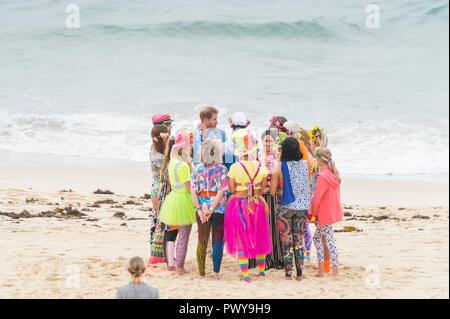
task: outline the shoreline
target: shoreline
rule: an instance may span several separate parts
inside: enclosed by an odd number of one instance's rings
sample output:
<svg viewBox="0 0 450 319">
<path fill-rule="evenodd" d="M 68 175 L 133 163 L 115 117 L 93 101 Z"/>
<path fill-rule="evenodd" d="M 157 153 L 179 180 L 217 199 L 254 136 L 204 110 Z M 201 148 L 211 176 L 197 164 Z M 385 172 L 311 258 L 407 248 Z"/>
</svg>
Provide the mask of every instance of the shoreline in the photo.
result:
<svg viewBox="0 0 450 319">
<path fill-rule="evenodd" d="M 116 159 L 95 158 L 39 154 L 29 154 L 0 150 L 0 191 L 11 189 L 20 189 L 51 193 L 71 189 L 75 192 L 82 194 L 90 194 L 98 189 L 108 189 L 115 193 L 133 196 L 140 196 L 151 191 L 152 175 L 149 162 L 138 162 Z M 372 175 L 342 174 L 343 181 L 341 187 L 341 200 L 343 204 L 376 205 L 389 205 L 409 207 L 429 207 L 438 206 L 449 207 L 449 174 L 424 175 Z"/>
<path fill-rule="evenodd" d="M 0 165 L 0 192 L 12 189 L 31 190 L 40 192 L 53 193 L 63 190 L 72 190 L 80 194 L 91 194 L 98 189 L 108 189 L 117 194 L 139 196 L 150 192 L 152 180 L 150 166 L 146 164 L 139 167 L 120 168 L 114 167 L 105 168 L 88 165 L 71 166 L 61 165 L 57 166 L 37 165 Z M 384 177 L 349 176 L 343 175 L 343 181 L 341 187 L 341 200 L 343 204 L 376 205 L 389 205 L 409 207 L 429 207 L 438 206 L 449 207 L 449 193 L 448 174 L 446 184 L 441 180 L 421 180 L 414 177 Z M 112 163 L 113 167 L 118 162 Z"/>
</svg>

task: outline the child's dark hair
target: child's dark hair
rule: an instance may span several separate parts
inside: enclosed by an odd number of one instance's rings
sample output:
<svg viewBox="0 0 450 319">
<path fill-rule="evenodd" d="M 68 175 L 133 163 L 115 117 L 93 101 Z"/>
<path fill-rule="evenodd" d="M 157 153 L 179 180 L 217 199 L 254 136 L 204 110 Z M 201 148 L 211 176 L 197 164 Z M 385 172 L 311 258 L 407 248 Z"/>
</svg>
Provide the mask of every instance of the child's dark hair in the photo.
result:
<svg viewBox="0 0 450 319">
<path fill-rule="evenodd" d="M 285 162 L 292 161 L 298 161 L 302 159 L 303 155 L 300 149 L 299 143 L 295 138 L 291 137 L 286 137 L 288 138 L 285 138 L 281 146 L 281 161 Z"/>
<path fill-rule="evenodd" d="M 267 135 L 268 137 L 268 135 L 271 136 L 271 132 L 270 130 L 266 130 L 262 133 L 261 138 L 263 141 Z"/>
</svg>

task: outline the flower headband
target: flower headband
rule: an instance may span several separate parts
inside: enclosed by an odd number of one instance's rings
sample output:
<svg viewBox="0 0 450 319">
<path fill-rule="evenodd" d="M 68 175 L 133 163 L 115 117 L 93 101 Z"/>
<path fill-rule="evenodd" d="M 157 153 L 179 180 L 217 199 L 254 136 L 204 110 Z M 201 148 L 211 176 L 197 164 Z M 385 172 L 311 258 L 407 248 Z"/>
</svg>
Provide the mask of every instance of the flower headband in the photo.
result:
<svg viewBox="0 0 450 319">
<path fill-rule="evenodd" d="M 277 116 L 273 116 L 271 120 L 270 119 L 271 124 L 275 126 L 281 130 L 282 132 L 286 132 L 287 131 L 285 127 L 284 128 L 284 124 L 280 122 Z"/>
<path fill-rule="evenodd" d="M 314 154 L 314 158 L 318 159 L 319 158 L 326 162 L 327 163 L 329 168 L 331 169 L 331 164 L 333 161 L 333 160 L 331 157 L 328 161 L 321 157 L 319 153 L 319 149 L 316 149 L 315 153 Z"/>
<path fill-rule="evenodd" d="M 167 138 L 169 135 L 169 133 L 165 132 L 167 133 L 161 132 L 159 135 L 160 138 Z"/>
<path fill-rule="evenodd" d="M 326 132 L 322 129 L 321 129 L 317 126 L 316 125 L 313 129 L 308 131 L 308 134 L 311 140 L 314 142 L 317 140 L 317 137 L 320 137 L 323 133 L 325 136 Z"/>
</svg>

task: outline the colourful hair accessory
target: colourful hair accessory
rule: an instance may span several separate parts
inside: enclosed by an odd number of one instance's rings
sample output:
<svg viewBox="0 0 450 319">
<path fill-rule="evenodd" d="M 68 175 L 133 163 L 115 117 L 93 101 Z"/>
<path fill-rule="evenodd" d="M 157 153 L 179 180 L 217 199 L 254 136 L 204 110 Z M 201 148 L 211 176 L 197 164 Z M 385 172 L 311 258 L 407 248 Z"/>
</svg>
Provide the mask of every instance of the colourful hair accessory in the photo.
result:
<svg viewBox="0 0 450 319">
<path fill-rule="evenodd" d="M 277 116 L 273 116 L 270 121 L 271 124 L 276 127 L 283 132 L 286 132 L 287 130 L 284 126 L 284 125 L 279 119 Z"/>
<path fill-rule="evenodd" d="M 167 138 L 169 135 L 169 133 L 167 133 L 161 132 L 159 135 L 160 138 Z"/>
<path fill-rule="evenodd" d="M 322 129 L 321 129 L 317 126 L 315 126 L 312 130 L 308 130 L 308 134 L 311 140 L 314 142 L 317 140 L 317 137 L 321 137 L 322 135 L 326 135 L 326 132 Z"/>
<path fill-rule="evenodd" d="M 314 158 L 319 158 L 320 156 L 317 148 L 314 153 Z"/>
<path fill-rule="evenodd" d="M 130 283 L 134 283 L 138 284 L 142 282 L 141 279 L 141 277 L 140 276 L 136 277 L 132 276 L 130 278 Z"/>
<path fill-rule="evenodd" d="M 234 154 L 237 156 L 246 155 L 255 151 L 258 149 L 258 144 L 256 140 L 247 128 L 243 128 L 245 129 L 240 129 L 234 132 L 231 138 L 236 147 Z"/>
</svg>

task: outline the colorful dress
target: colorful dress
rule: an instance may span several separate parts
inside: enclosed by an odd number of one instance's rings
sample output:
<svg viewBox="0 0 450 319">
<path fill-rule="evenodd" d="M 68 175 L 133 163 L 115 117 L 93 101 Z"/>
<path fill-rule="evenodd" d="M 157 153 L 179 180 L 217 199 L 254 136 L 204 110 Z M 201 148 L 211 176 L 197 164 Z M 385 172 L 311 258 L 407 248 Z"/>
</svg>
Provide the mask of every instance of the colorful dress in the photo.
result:
<svg viewBox="0 0 450 319">
<path fill-rule="evenodd" d="M 192 171 L 191 182 L 191 190 L 197 192 L 200 207 L 205 205 L 210 209 L 218 192 L 223 191 L 224 194 L 219 204 L 207 222 L 203 223 L 197 214 L 198 235 L 197 256 L 198 267 L 200 275 L 205 275 L 205 269 L 206 253 L 210 232 L 212 228 L 212 246 L 213 272 L 219 273 L 223 256 L 224 219 L 225 207 L 227 200 L 226 192 L 228 189 L 228 179 L 227 175 L 228 171 L 224 165 L 215 164 L 209 167 L 200 164 Z"/>
<path fill-rule="evenodd" d="M 232 165 L 228 174 L 229 178 L 235 180 L 237 186 L 236 191 L 248 191 L 250 196 L 242 197 L 231 196 L 227 203 L 225 217 L 225 242 L 228 252 L 231 256 L 235 256 L 239 252 L 245 252 L 248 258 L 255 258 L 260 254 L 266 255 L 270 253 L 272 249 L 269 222 L 268 220 L 269 210 L 266 202 L 262 196 L 255 196 L 254 191 L 261 188 L 261 184 L 264 178 L 267 178 L 268 173 L 266 167 L 258 161 L 242 161 Z"/>
<path fill-rule="evenodd" d="M 280 239 L 280 235 L 276 219 L 276 213 L 280 205 L 280 198 L 278 194 L 271 196 L 269 192 L 263 196 L 266 201 L 269 208 L 269 222 L 271 234 L 272 246 L 272 252 L 266 256 L 266 270 L 273 268 L 278 269 L 282 269 L 284 264 L 283 263 L 283 254 L 282 247 Z M 265 163 L 266 167 L 269 172 L 267 179 L 268 184 L 270 188 L 270 185 L 272 173 L 277 167 L 278 163 L 278 154 L 275 149 L 269 154 L 264 153 L 261 157 L 262 162 Z M 249 268 L 253 268 L 256 267 L 256 260 L 249 260 Z"/>
<path fill-rule="evenodd" d="M 256 261 L 260 276 L 265 276 L 266 255 L 271 252 L 272 246 L 270 228 L 268 219 L 269 209 L 266 202 L 262 196 L 256 195 L 255 191 L 261 188 L 263 180 L 267 177 L 268 173 L 266 167 L 258 161 L 242 161 L 232 165 L 228 175 L 230 179 L 234 179 L 236 183 L 236 191 L 241 192 L 247 191 L 247 197 L 239 197 L 235 195 L 231 196 L 227 203 L 225 216 L 224 229 L 224 238 L 228 253 L 232 256 L 237 256 L 244 281 L 249 282 L 249 259 L 256 258 Z"/>
<path fill-rule="evenodd" d="M 152 182 L 151 195 L 150 193 L 151 198 L 159 196 L 160 186 L 161 175 L 161 171 L 163 164 L 163 155 L 159 153 L 155 153 L 151 151 L 149 155 L 150 155 L 151 168 L 152 174 Z M 150 221 L 150 245 L 152 245 L 153 240 L 158 224 L 158 220 L 155 207 L 152 211 Z"/>
<path fill-rule="evenodd" d="M 196 217 L 194 205 L 189 191 L 184 184 L 190 180 L 190 169 L 188 163 L 175 159 L 171 159 L 168 166 L 169 179 L 172 189 L 170 193 L 166 198 L 160 210 L 159 217 L 160 221 L 168 225 L 175 225 L 180 226 L 191 225 L 196 222 Z"/>
<path fill-rule="evenodd" d="M 155 232 L 153 236 L 153 240 L 151 242 L 151 247 L 150 258 L 149 263 L 151 264 L 164 262 L 166 253 L 165 252 L 165 244 L 164 242 L 166 229 L 172 230 L 173 226 L 166 226 L 158 220 Z M 158 206 L 161 207 L 166 197 L 170 192 L 170 186 L 168 174 L 167 167 L 160 175 L 160 186 L 158 194 Z"/>
<path fill-rule="evenodd" d="M 190 180 L 190 166 L 185 162 L 174 158 L 169 161 L 168 169 L 169 179 L 171 187 L 171 191 L 164 201 L 160 211 L 159 218 L 161 222 L 167 225 L 176 225 L 178 229 L 178 235 L 179 237 L 176 249 L 177 268 L 183 268 L 188 248 L 188 244 L 192 226 L 196 221 L 196 214 L 195 209 L 191 195 L 185 184 Z"/>
</svg>

